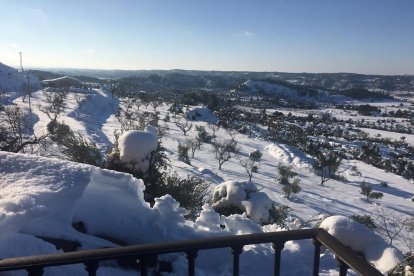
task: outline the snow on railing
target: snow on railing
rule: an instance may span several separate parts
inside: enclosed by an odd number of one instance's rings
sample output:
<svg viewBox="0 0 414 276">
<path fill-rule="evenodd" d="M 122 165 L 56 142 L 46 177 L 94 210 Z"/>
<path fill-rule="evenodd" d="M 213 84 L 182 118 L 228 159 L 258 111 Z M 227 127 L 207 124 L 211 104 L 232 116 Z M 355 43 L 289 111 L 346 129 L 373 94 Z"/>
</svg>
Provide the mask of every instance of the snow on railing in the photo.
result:
<svg viewBox="0 0 414 276">
<path fill-rule="evenodd" d="M 140 270 L 142 276 L 148 275 L 148 260 L 160 254 L 177 253 L 185 253 L 188 260 L 188 275 L 195 275 L 195 261 L 197 256 L 197 252 L 201 250 L 223 248 L 230 248 L 233 255 L 233 275 L 239 275 L 239 256 L 242 254 L 244 245 L 267 243 L 271 243 L 275 252 L 274 261 L 274 271 L 273 275 L 280 275 L 281 255 L 285 242 L 293 240 L 313 239 L 314 243 L 313 274 L 315 276 L 319 274 L 320 251 L 322 245 L 329 249 L 335 254 L 338 261 L 340 276 L 346 275 L 349 268 L 361 275 L 368 275 L 372 276 L 383 275 L 356 253 L 341 243 L 334 237 L 324 230 L 320 228 L 314 229 L 307 229 L 229 236 L 218 237 L 154 244 L 150 244 L 112 248 L 99 249 L 38 256 L 11 258 L 0 260 L 0 271 L 27 270 L 30 276 L 42 275 L 45 267 L 59 266 L 73 264 L 84 264 L 88 275 L 95 275 L 101 261 L 114 259 L 118 260 L 135 258 L 137 261 L 137 270 Z"/>
</svg>

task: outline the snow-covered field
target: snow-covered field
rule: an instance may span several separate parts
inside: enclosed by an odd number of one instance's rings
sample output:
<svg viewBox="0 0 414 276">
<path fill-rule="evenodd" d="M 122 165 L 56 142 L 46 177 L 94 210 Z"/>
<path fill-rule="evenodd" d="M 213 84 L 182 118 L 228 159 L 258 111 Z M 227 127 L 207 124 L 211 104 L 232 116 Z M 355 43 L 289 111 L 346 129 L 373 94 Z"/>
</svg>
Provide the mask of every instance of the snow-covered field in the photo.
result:
<svg viewBox="0 0 414 276">
<path fill-rule="evenodd" d="M 157 199 L 153 209 L 143 201 L 143 183 L 129 175 L 60 160 L 0 152 L 0 184 L 2 191 L 0 202 L 0 258 L 15 256 L 56 252 L 56 248 L 36 237 L 43 236 L 61 238 L 79 241 L 82 248 L 93 248 L 115 245 L 100 237 L 110 236 L 130 244 L 234 234 L 280 230 L 274 225 L 260 227 L 241 214 L 222 218 L 206 204 L 199 218 L 194 222 L 184 220 L 184 212 L 170 196 Z M 323 187 L 312 167 L 313 159 L 294 147 L 253 138 L 240 134 L 234 135 L 240 147 L 240 155 L 223 164 L 223 170 L 218 170 L 218 163 L 211 144 L 203 144 L 191 160 L 191 166 L 178 159 L 177 148 L 179 143 L 196 136 L 195 125 L 206 126 L 206 130 L 211 133 L 206 122 L 212 120 L 192 121 L 193 127 L 185 136 L 174 122 L 160 121 L 168 130 L 162 140 L 172 168 L 181 176 L 198 175 L 210 180 L 212 190 L 223 181 L 248 181 L 248 176 L 239 161 L 258 149 L 264 154 L 260 160 L 258 172 L 253 175 L 252 182 L 273 201 L 290 207 L 288 225 L 292 228 L 312 218 L 335 215 L 376 215 L 379 210 L 390 216 L 414 216 L 414 203 L 410 200 L 414 195 L 414 182 L 356 160 L 344 160 L 338 172 L 348 181 L 329 180 Z M 114 115 L 121 102 L 105 91 L 96 89 L 87 94 L 69 93 L 66 100 L 67 106 L 58 119 L 66 123 L 75 131 L 96 142 L 102 153 L 114 143 L 114 131 L 122 128 Z M 305 275 L 310 273 L 313 246 L 310 241 L 286 242 L 282 257 L 282 275 Z M 269 245 L 249 246 L 241 257 L 241 271 L 246 275 L 268 275 L 272 269 L 272 250 Z M 197 260 L 197 275 L 231 275 L 230 256 L 224 249 L 213 252 L 202 252 Z M 282 186 L 277 181 L 279 163 L 290 166 L 300 179 L 302 191 L 288 199 L 283 195 Z M 35 134 L 47 133 L 46 127 L 50 119 L 35 106 L 44 105 L 44 94 L 40 91 L 33 94 L 32 105 L 38 120 L 34 126 Z M 363 181 L 372 184 L 375 190 L 383 193 L 384 197 L 369 204 L 360 193 L 360 185 Z M 336 264 L 332 254 L 326 251 L 321 258 L 321 275 L 336 274 Z M 186 261 L 184 255 L 164 256 L 172 263 L 178 276 L 186 271 Z M 74 230 L 70 225 L 77 221 L 84 221 L 88 226 L 88 235 Z M 107 275 L 121 275 L 121 270 L 102 267 L 98 272 Z M 77 274 L 83 269 L 79 266 L 71 266 L 58 273 Z M 168 114 L 169 105 L 165 104 L 157 108 L 161 119 Z M 230 138 L 229 133 L 220 128 L 216 133 L 217 137 Z M 403 252 L 408 250 L 402 241 L 396 240 L 394 245 Z M 27 103 L 16 97 L 14 102 L 27 109 Z M 141 106 L 139 112 L 153 112 L 152 108 Z M 76 99 L 84 95 L 85 101 L 80 105 Z M 355 165 L 361 174 L 356 174 L 350 169 Z M 57 267 L 47 272 L 56 276 Z M 404 135 L 410 143 L 412 135 Z M 219 228 L 220 223 L 226 225 L 225 230 Z M 389 187 L 383 187 L 380 182 L 386 182 Z M 185 115 L 177 115 L 180 119 L 185 120 Z"/>
</svg>

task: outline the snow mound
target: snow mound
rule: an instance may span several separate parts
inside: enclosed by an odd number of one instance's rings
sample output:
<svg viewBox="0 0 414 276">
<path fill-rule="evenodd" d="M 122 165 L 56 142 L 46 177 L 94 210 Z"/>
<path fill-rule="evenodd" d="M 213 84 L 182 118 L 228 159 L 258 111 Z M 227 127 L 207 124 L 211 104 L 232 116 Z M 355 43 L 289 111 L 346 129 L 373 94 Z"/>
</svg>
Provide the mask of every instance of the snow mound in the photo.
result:
<svg viewBox="0 0 414 276">
<path fill-rule="evenodd" d="M 321 223 L 320 227 L 324 229 L 344 244 L 350 247 L 352 250 L 363 253 L 368 262 L 374 265 L 380 272 L 385 273 L 390 272 L 393 268 L 399 264 L 403 257 L 401 252 L 395 248 L 388 245 L 381 237 L 377 235 L 370 229 L 364 225 L 360 224 L 349 218 L 342 216 L 332 216 L 327 218 Z"/>
<path fill-rule="evenodd" d="M 134 130 L 130 130 L 125 132 L 120 136 L 118 144 L 118 148 L 120 152 L 120 157 L 121 161 L 134 167 L 134 169 L 140 170 L 141 172 L 145 172 L 149 169 L 151 158 L 151 153 L 157 150 L 158 144 L 158 137 L 152 132 Z"/>
<path fill-rule="evenodd" d="M 80 197 L 90 180 L 90 167 L 81 164 L 64 162 L 56 159 L 51 159 L 20 154 L 13 154 L 4 152 L 0 152 L 0 188 L 2 192 L 0 200 L 0 226 L 2 234 L 6 232 L 15 232 L 19 230 L 31 220 L 45 216 L 63 223 L 71 224 L 71 214 L 73 211 L 74 199 Z"/>
<path fill-rule="evenodd" d="M 297 167 L 304 168 L 312 168 L 313 160 L 304 153 L 298 149 L 294 147 L 282 144 L 271 144 L 265 148 L 271 156 L 280 161 L 280 163 L 284 163 L 289 165 L 293 165 Z"/>
<path fill-rule="evenodd" d="M 272 220 L 269 213 L 273 206 L 273 202 L 266 193 L 258 191 L 258 189 L 254 184 L 247 182 L 226 181 L 218 185 L 214 190 L 212 200 L 214 209 L 218 209 L 232 207 L 236 207 L 245 212 L 247 216 L 255 222 L 261 224 L 269 222 Z"/>
<path fill-rule="evenodd" d="M 204 176 L 206 176 L 210 178 L 210 179 L 216 183 L 220 183 L 223 182 L 223 178 L 219 176 L 214 172 L 211 170 L 206 168 L 200 167 L 199 169 L 198 167 L 198 172 Z"/>
<path fill-rule="evenodd" d="M 60 160 L 28 155 L 0 152 L 0 186 L 2 193 L 0 200 L 0 258 L 54 253 L 59 252 L 54 245 L 37 237 L 64 239 L 81 244 L 77 250 L 118 246 L 122 244 L 131 245 L 216 236 L 255 233 L 278 230 L 275 225 L 270 225 L 266 228 L 259 226 L 251 218 L 259 219 L 261 213 L 266 213 L 270 201 L 264 193 L 247 191 L 257 189 L 253 184 L 232 182 L 222 183 L 221 189 L 217 189 L 220 205 L 226 202 L 234 202 L 245 208 L 246 212 L 242 215 L 220 216 L 211 205 L 206 204 L 194 223 L 185 219 L 186 211 L 169 195 L 156 199 L 152 208 L 143 199 L 144 183 L 128 174 L 106 170 L 97 167 Z M 291 241 L 286 243 L 282 256 L 282 275 L 306 275 L 311 273 L 313 245 L 310 241 Z M 241 257 L 241 269 L 244 275 L 269 275 L 273 269 L 273 250 L 269 244 L 246 246 Z M 219 275 L 226 271 L 231 271 L 231 255 L 227 249 L 201 251 L 197 261 L 197 275 Z M 47 268 L 45 275 L 83 275 L 84 265 L 76 265 Z M 186 274 L 187 260 L 179 254 L 160 256 L 172 262 L 174 275 Z M 131 271 L 124 270 L 120 267 L 109 267 L 103 262 L 99 269 L 99 275 L 130 275 Z M 328 257 L 331 264 L 328 269 L 336 267 L 332 257 Z M 72 225 L 84 227 L 75 229 Z"/>
<path fill-rule="evenodd" d="M 0 62 L 0 91 L 13 92 L 19 92 L 24 90 L 27 84 L 26 72 L 21 72 Z M 40 88 L 40 83 L 38 79 L 31 74 L 29 80 L 30 81 L 29 85 L 32 90 Z"/>
<path fill-rule="evenodd" d="M 217 123 L 219 120 L 217 116 L 209 109 L 206 107 L 200 106 L 202 107 L 195 107 L 190 110 L 186 112 L 186 117 L 191 120 L 200 121 L 206 122 L 212 124 L 217 124 Z"/>
</svg>

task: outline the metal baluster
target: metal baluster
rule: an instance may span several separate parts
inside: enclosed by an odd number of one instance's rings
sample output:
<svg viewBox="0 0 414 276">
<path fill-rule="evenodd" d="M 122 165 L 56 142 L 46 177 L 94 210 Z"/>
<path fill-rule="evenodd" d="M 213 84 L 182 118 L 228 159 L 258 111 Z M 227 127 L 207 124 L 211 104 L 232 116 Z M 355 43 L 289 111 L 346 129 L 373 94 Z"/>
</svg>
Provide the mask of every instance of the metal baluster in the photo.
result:
<svg viewBox="0 0 414 276">
<path fill-rule="evenodd" d="M 44 271 L 43 267 L 39 266 L 40 267 L 35 267 L 29 268 L 27 269 L 28 273 L 28 276 L 42 276 L 44 272 Z"/>
<path fill-rule="evenodd" d="M 186 251 L 186 256 L 188 260 L 188 275 L 191 276 L 195 276 L 195 259 L 197 256 L 197 250 Z"/>
<path fill-rule="evenodd" d="M 273 241 L 272 246 L 275 251 L 274 267 L 274 271 L 273 275 L 276 276 L 280 275 L 280 270 L 281 256 L 281 252 L 284 247 L 284 242 L 274 242 Z"/>
<path fill-rule="evenodd" d="M 84 263 L 86 267 L 85 268 L 85 269 L 88 273 L 89 276 L 96 276 L 96 272 L 99 266 L 99 262 L 95 261 L 89 261 L 91 262 L 86 262 Z"/>
<path fill-rule="evenodd" d="M 239 245 L 241 246 L 235 246 L 231 247 L 231 251 L 233 255 L 233 276 L 238 276 L 239 274 L 239 257 L 243 250 L 243 245 Z"/>
<path fill-rule="evenodd" d="M 313 240 L 314 248 L 314 252 L 313 269 L 313 276 L 317 276 L 319 275 L 320 257 L 320 252 L 321 244 L 318 240 L 314 239 Z"/>
<path fill-rule="evenodd" d="M 347 271 L 349 267 L 341 260 L 338 257 L 337 260 L 339 268 L 339 276 L 345 276 L 347 275 Z"/>
<path fill-rule="evenodd" d="M 144 256 L 139 258 L 140 270 L 140 275 L 143 276 L 147 276 L 148 272 L 146 258 L 146 256 Z"/>
</svg>

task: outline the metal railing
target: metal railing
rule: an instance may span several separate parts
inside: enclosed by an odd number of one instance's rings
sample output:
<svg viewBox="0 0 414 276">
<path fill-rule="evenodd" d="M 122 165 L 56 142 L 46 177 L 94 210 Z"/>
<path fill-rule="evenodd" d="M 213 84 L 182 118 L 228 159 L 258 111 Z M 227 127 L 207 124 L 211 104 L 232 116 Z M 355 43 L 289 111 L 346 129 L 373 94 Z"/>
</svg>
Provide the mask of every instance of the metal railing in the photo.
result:
<svg viewBox="0 0 414 276">
<path fill-rule="evenodd" d="M 140 271 L 142 276 L 148 275 L 148 263 L 149 257 L 169 253 L 185 253 L 188 260 L 188 275 L 192 276 L 195 275 L 195 269 L 197 252 L 201 250 L 223 248 L 230 248 L 233 255 L 233 275 L 239 275 L 239 256 L 242 254 L 244 245 L 267 243 L 271 243 L 275 252 L 274 257 L 274 270 L 273 275 L 279 275 L 280 273 L 282 250 L 286 241 L 295 240 L 312 239 L 314 244 L 313 269 L 312 275 L 319 275 L 319 267 L 321 246 L 325 246 L 335 254 L 338 261 L 339 269 L 339 274 L 342 276 L 346 275 L 349 268 L 362 275 L 376 276 L 382 274 L 364 260 L 365 259 L 341 243 L 323 229 L 317 228 L 315 229 L 308 229 L 241 235 L 216 237 L 196 240 L 189 240 L 155 244 L 148 244 L 91 250 L 36 256 L 12 258 L 0 260 L 0 271 L 23 270 L 27 270 L 29 276 L 42 275 L 45 267 L 57 266 L 73 264 L 84 264 L 89 276 L 95 275 L 101 261 L 110 260 L 118 260 L 134 258 L 137 262 L 137 270 Z"/>
</svg>

